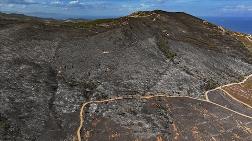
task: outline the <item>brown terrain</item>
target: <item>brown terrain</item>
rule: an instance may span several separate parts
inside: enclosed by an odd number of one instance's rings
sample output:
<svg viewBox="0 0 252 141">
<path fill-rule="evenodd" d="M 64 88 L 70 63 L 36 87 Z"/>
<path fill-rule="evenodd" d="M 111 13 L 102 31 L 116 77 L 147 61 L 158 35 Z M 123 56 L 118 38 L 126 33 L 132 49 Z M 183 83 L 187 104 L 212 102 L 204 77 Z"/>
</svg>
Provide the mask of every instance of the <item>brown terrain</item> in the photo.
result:
<svg viewBox="0 0 252 141">
<path fill-rule="evenodd" d="M 227 94 L 221 90 L 214 90 L 216 91 L 212 91 L 208 93 L 208 100 L 215 103 L 225 107 L 233 110 L 240 113 L 250 116 L 252 116 L 252 112 L 251 108 L 245 105 L 239 101 L 236 100 L 231 97 Z"/>
<path fill-rule="evenodd" d="M 222 88 L 225 92 L 230 94 L 230 96 L 231 96 L 245 104 L 252 107 L 252 77 L 250 77 L 250 78 L 246 80 L 246 81 L 242 83 L 234 84 L 227 86 L 225 86 Z"/>
</svg>

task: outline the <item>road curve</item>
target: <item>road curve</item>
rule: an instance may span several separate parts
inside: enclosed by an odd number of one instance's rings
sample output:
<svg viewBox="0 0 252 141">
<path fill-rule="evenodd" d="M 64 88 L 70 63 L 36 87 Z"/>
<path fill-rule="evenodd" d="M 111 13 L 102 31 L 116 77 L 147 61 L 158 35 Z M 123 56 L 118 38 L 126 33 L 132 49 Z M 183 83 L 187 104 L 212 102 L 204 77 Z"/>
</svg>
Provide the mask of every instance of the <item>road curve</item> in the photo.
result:
<svg viewBox="0 0 252 141">
<path fill-rule="evenodd" d="M 76 132 L 77 140 L 77 141 L 81 141 L 81 130 L 83 126 L 84 120 L 85 114 L 84 116 L 84 111 L 86 106 L 92 103 L 102 103 L 111 102 L 119 100 L 130 99 L 149 99 L 158 97 L 175 98 L 186 98 L 209 103 L 215 105 L 224 109 L 232 112 L 241 116 L 252 119 L 252 117 L 233 110 L 226 107 L 213 102 L 209 100 L 208 95 L 209 92 L 217 90 L 221 90 L 227 94 L 229 96 L 236 101 L 245 105 L 251 108 L 252 108 L 251 106 L 237 99 L 231 95 L 226 91 L 222 89 L 224 87 L 233 85 L 238 84 L 242 84 L 246 81 L 251 77 L 252 77 L 252 74 L 248 76 L 241 82 L 237 83 L 232 83 L 218 87 L 216 88 L 205 92 L 205 96 L 206 100 L 198 99 L 187 96 L 168 96 L 164 94 L 151 95 L 147 96 L 142 96 L 136 97 L 138 96 L 126 97 L 117 97 L 109 99 L 102 100 L 96 101 L 90 101 L 83 103 L 80 109 L 79 117 L 80 119 L 80 123 L 78 128 Z M 76 141 L 76 137 L 75 138 L 74 136 L 73 141 Z"/>
</svg>

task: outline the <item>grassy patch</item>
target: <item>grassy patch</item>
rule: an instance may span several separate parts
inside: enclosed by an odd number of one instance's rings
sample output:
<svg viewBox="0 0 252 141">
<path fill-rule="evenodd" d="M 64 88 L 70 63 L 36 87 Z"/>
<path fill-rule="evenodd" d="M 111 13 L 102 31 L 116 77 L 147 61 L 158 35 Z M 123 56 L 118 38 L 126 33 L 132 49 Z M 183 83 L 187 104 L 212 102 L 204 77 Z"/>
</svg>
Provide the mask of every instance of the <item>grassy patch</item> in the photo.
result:
<svg viewBox="0 0 252 141">
<path fill-rule="evenodd" d="M 115 24 L 119 21 L 115 19 L 98 19 L 96 20 L 89 21 L 73 22 L 66 22 L 62 23 L 62 26 L 64 26 L 78 28 L 90 28 L 95 27 L 101 24 L 105 24 L 107 23 L 112 24 L 110 23 Z"/>
<path fill-rule="evenodd" d="M 139 12 L 132 13 L 130 16 L 136 16 L 140 17 L 149 16 L 151 14 L 148 12 L 139 11 Z"/>
<path fill-rule="evenodd" d="M 163 53 L 166 57 L 166 58 L 170 59 L 174 59 L 175 56 L 176 58 L 177 54 L 171 51 L 169 47 L 167 42 L 163 39 L 162 39 L 158 41 L 158 46 L 159 48 Z"/>
<path fill-rule="evenodd" d="M 206 81 L 205 85 L 205 89 L 207 90 L 216 89 L 214 88 L 218 87 L 219 84 L 215 81 L 212 79 L 210 79 Z"/>
<path fill-rule="evenodd" d="M 1 116 L 0 114 L 0 132 L 2 130 L 3 131 L 7 130 L 9 128 L 9 124 L 8 124 L 6 119 L 2 117 Z"/>
<path fill-rule="evenodd" d="M 243 85 L 246 89 L 252 89 L 252 79 L 249 79 L 246 81 L 245 82 Z"/>
<path fill-rule="evenodd" d="M 246 78 L 243 76 L 238 76 L 238 82 L 237 83 L 241 82 Z"/>
<path fill-rule="evenodd" d="M 4 129 L 8 126 L 7 125 L 4 121 L 0 121 L 0 129 Z"/>
</svg>

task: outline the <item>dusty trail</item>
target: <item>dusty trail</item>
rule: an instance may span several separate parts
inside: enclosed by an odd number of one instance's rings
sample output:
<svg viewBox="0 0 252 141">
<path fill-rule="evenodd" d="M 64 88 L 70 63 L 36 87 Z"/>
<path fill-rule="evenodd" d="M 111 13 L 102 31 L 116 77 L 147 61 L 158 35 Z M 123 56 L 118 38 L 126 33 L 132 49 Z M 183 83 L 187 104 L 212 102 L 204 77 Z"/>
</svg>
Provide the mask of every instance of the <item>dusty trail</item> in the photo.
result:
<svg viewBox="0 0 252 141">
<path fill-rule="evenodd" d="M 85 107 L 89 104 L 94 103 L 102 103 L 111 102 L 119 100 L 130 99 L 149 99 L 158 97 L 173 98 L 187 98 L 203 102 L 206 102 L 215 105 L 224 109 L 232 112 L 241 116 L 252 119 L 252 116 L 249 116 L 233 110 L 218 104 L 213 102 L 208 99 L 208 93 L 215 90 L 221 90 L 224 92 L 233 99 L 251 108 L 252 108 L 251 106 L 237 99 L 231 95 L 226 91 L 222 89 L 224 87 L 233 85 L 238 84 L 242 84 L 246 81 L 251 77 L 252 77 L 252 74 L 248 76 L 241 82 L 239 83 L 232 83 L 218 87 L 214 89 L 205 92 L 205 94 L 206 100 L 203 100 L 194 98 L 187 96 L 169 96 L 162 94 L 146 96 L 134 97 L 118 97 L 104 100 L 96 101 L 90 101 L 82 104 L 80 111 L 79 118 L 80 116 L 80 124 L 77 130 L 76 134 L 77 138 L 77 141 L 81 141 L 81 130 L 83 126 L 84 120 L 85 115 L 84 114 Z M 76 138 L 72 139 L 75 141 L 76 139 Z"/>
<path fill-rule="evenodd" d="M 245 105 L 250 108 L 252 108 L 252 106 L 251 106 L 247 104 L 242 101 L 239 100 L 230 94 L 225 90 L 222 88 L 225 87 L 235 85 L 240 85 L 245 83 L 248 79 L 252 77 L 252 74 L 246 77 L 245 78 L 242 82 L 236 83 L 232 83 L 218 87 L 212 90 L 207 91 L 205 92 L 205 96 L 207 101 L 210 101 L 208 97 L 208 93 L 212 91 L 219 90 L 223 91 L 223 92 L 236 101 L 243 104 L 244 105 Z"/>
</svg>

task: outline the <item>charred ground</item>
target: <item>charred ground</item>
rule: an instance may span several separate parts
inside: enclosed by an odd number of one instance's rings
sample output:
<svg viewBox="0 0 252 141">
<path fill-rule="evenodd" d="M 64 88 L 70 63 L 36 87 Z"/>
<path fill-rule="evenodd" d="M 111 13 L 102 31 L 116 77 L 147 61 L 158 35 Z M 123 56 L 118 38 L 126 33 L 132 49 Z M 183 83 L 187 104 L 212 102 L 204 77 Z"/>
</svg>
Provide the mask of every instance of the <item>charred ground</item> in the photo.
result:
<svg viewBox="0 0 252 141">
<path fill-rule="evenodd" d="M 196 98 L 203 98 L 205 91 L 224 84 L 241 81 L 244 76 L 252 73 L 251 39 L 248 35 L 232 32 L 192 16 L 185 13 L 172 13 L 160 11 L 134 13 L 128 16 L 116 19 L 106 19 L 91 21 L 58 21 L 50 19 L 41 19 L 18 15 L 0 14 L 0 60 L 1 64 L 0 71 L 0 90 L 1 94 L 0 107 L 0 140 L 72 140 L 79 125 L 79 112 L 81 104 L 87 101 L 105 99 L 120 96 L 142 96 L 148 93 L 162 93 L 173 96 L 188 96 Z M 151 113 L 156 120 L 149 120 L 150 127 L 146 125 L 147 132 L 140 130 L 140 125 L 132 129 L 136 133 L 134 137 L 128 136 L 129 140 L 147 136 L 151 140 L 155 140 L 159 134 L 164 130 L 173 126 L 162 127 L 169 121 L 171 115 L 159 119 L 157 111 Z M 99 126 L 108 123 L 108 128 L 119 125 L 120 115 L 127 115 L 129 119 L 134 119 L 139 114 L 146 118 L 149 114 L 136 108 L 136 112 L 126 111 L 112 118 L 98 116 L 108 122 L 101 122 Z M 135 109 L 137 103 L 144 107 L 141 101 L 137 102 L 132 101 L 124 105 Z M 164 140 L 172 140 L 171 130 L 167 133 L 159 135 Z M 116 115 L 119 111 L 114 111 L 108 107 L 114 105 L 105 105 L 100 113 L 109 110 Z M 172 98 L 167 100 L 179 106 L 181 102 Z M 212 105 L 206 104 L 203 108 L 217 109 Z M 221 108 L 217 113 L 223 113 L 217 119 L 225 116 Z M 239 117 L 240 121 L 248 123 L 250 119 L 243 119 Z M 181 113 L 186 114 L 187 110 L 182 111 L 175 116 L 175 120 Z M 192 121 L 183 120 L 181 127 L 188 123 Z M 251 139 L 249 133 L 241 139 Z M 184 100 L 185 108 L 191 100 Z M 231 120 L 226 122 L 231 125 L 235 121 Z M 147 122 L 142 117 L 139 122 Z M 191 105 L 200 104 L 197 100 Z M 160 104 L 167 103 L 165 99 Z M 92 105 L 88 108 L 92 111 Z M 199 114 L 195 118 L 203 116 Z M 88 116 L 93 117 L 91 112 Z M 129 124 L 122 122 L 125 126 Z M 206 132 L 210 130 L 203 128 Z M 147 101 L 147 105 L 152 104 Z M 122 131 L 127 130 L 122 127 Z M 227 135 L 222 137 L 231 137 Z"/>
</svg>

